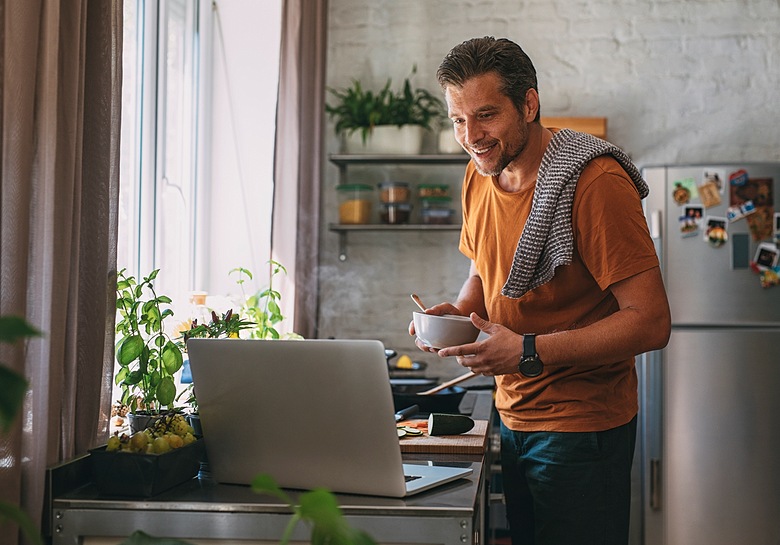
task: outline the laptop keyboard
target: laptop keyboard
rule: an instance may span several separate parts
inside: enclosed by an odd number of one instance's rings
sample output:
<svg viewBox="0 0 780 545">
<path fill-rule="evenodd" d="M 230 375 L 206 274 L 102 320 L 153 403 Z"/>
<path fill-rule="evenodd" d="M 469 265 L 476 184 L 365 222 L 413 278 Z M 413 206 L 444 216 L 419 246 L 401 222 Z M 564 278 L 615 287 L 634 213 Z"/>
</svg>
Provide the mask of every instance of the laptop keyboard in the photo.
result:
<svg viewBox="0 0 780 545">
<path fill-rule="evenodd" d="M 405 475 L 405 482 L 408 482 L 416 480 L 422 478 L 421 476 L 407 475 Z"/>
</svg>

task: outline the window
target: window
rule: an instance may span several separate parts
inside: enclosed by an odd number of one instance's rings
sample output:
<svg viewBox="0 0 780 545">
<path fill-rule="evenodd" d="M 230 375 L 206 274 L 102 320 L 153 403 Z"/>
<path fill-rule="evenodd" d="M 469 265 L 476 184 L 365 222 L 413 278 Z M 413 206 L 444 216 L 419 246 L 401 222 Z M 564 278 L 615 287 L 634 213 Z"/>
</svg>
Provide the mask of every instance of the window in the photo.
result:
<svg viewBox="0 0 780 545">
<path fill-rule="evenodd" d="M 172 298 L 176 318 L 187 319 L 192 291 L 205 291 L 215 296 L 237 296 L 236 278 L 228 274 L 235 267 L 249 268 L 256 275 L 252 284 L 243 286 L 250 293 L 266 286 L 270 245 L 275 125 L 281 31 L 281 0 L 128 0 L 124 1 L 122 130 L 121 135 L 119 230 L 117 267 L 138 278 L 157 268 L 161 269 L 154 288 Z"/>
<path fill-rule="evenodd" d="M 235 279 L 227 274 L 235 267 L 245 267 L 255 272 L 254 290 L 265 286 L 270 242 L 275 122 L 281 19 L 281 0 L 264 2 L 250 0 L 133 0 L 124 2 L 123 101 L 118 266 L 137 276 L 161 268 L 156 286 L 181 308 L 188 304 L 190 291 L 227 295 L 236 290 Z"/>
</svg>

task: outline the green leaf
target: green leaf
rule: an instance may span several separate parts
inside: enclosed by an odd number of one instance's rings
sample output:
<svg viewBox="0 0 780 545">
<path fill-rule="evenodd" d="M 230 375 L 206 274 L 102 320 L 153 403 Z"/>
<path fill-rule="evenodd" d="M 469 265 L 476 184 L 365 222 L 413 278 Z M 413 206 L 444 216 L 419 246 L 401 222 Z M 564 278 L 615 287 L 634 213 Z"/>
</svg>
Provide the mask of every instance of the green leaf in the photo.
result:
<svg viewBox="0 0 780 545">
<path fill-rule="evenodd" d="M 163 377 L 156 389 L 156 396 L 161 405 L 168 406 L 173 403 L 176 395 L 176 387 L 172 377 Z"/>
<path fill-rule="evenodd" d="M 12 343 L 22 338 L 42 335 L 39 331 L 26 322 L 23 318 L 16 316 L 0 316 L 0 342 Z"/>
<path fill-rule="evenodd" d="M 122 367 L 117 373 L 114 381 L 116 385 L 120 384 L 126 379 L 130 372 L 128 368 L 126 367 Z"/>
<path fill-rule="evenodd" d="M 5 432 L 9 430 L 13 421 L 22 405 L 27 388 L 27 382 L 23 376 L 4 366 L 0 366 L 0 402 L 0 428 Z"/>
<path fill-rule="evenodd" d="M 124 384 L 129 385 L 134 385 L 139 383 L 144 379 L 144 374 L 137 370 L 129 373 L 124 380 Z"/>
<path fill-rule="evenodd" d="M 36 545 L 43 545 L 43 540 L 39 532 L 30 518 L 18 506 L 4 501 L 0 501 L 0 523 L 5 519 L 13 521 L 23 532 L 31 544 Z M 8 535 L 4 533 L 3 535 Z"/>
<path fill-rule="evenodd" d="M 183 365 L 183 358 L 180 348 L 174 343 L 168 340 L 162 351 L 163 366 L 168 374 L 172 375 L 178 371 Z"/>
<path fill-rule="evenodd" d="M 291 505 L 291 499 L 278 485 L 274 479 L 269 474 L 260 474 L 255 476 L 251 483 L 251 488 L 255 493 L 262 494 L 267 494 L 275 497 Z"/>
<path fill-rule="evenodd" d="M 145 346 L 143 339 L 140 335 L 132 335 L 122 340 L 122 342 L 117 352 L 117 360 L 120 365 L 126 366 L 140 357 Z"/>
<path fill-rule="evenodd" d="M 306 519 L 310 520 L 316 524 L 333 527 L 337 525 L 341 517 L 341 511 L 336 500 L 334 495 L 325 489 L 315 489 L 300 495 L 300 511 L 302 516 Z"/>
</svg>

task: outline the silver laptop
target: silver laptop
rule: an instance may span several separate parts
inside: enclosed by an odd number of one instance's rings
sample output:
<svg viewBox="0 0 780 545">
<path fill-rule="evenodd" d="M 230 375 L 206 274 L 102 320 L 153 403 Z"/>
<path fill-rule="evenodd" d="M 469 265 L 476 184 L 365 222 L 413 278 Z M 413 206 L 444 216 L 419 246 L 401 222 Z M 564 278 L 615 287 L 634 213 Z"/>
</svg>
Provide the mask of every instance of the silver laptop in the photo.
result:
<svg viewBox="0 0 780 545">
<path fill-rule="evenodd" d="M 326 488 L 334 492 L 396 497 L 404 497 L 470 475 L 472 468 L 410 464 L 403 464 L 395 420 L 392 396 L 383 343 L 372 340 L 252 340 L 194 338 L 187 345 L 211 474 L 220 483 L 249 484 L 256 475 L 267 472 L 282 487 L 300 489 Z"/>
</svg>

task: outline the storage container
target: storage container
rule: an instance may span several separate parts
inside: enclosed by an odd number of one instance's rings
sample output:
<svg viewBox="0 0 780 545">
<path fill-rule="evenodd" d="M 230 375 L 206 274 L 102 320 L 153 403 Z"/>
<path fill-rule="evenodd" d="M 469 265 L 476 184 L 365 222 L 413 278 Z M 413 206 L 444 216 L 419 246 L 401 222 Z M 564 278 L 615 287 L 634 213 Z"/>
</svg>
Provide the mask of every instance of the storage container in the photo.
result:
<svg viewBox="0 0 780 545">
<path fill-rule="evenodd" d="M 411 215 L 411 205 L 404 203 L 388 203 L 382 205 L 380 212 L 380 222 L 387 224 L 401 224 L 408 223 Z"/>
<path fill-rule="evenodd" d="M 420 198 L 420 201 L 423 209 L 450 209 L 452 201 L 451 197 L 447 196 L 439 196 L 435 197 Z"/>
<path fill-rule="evenodd" d="M 418 187 L 418 197 L 422 199 L 423 198 L 436 197 L 448 197 L 450 194 L 450 187 L 446 184 L 420 184 Z"/>
<path fill-rule="evenodd" d="M 421 215 L 422 223 L 428 225 L 436 225 L 449 224 L 453 223 L 454 210 L 450 209 L 445 209 L 430 208 L 421 210 Z"/>
<path fill-rule="evenodd" d="M 364 184 L 344 184 L 336 187 L 339 199 L 339 223 L 344 224 L 365 224 L 370 222 L 373 196 L 373 189 L 370 185 Z"/>
<path fill-rule="evenodd" d="M 411 191 L 408 183 L 404 182 L 383 182 L 378 184 L 379 190 L 380 203 L 407 203 L 410 197 Z"/>
</svg>

